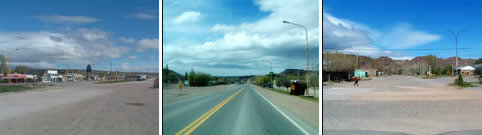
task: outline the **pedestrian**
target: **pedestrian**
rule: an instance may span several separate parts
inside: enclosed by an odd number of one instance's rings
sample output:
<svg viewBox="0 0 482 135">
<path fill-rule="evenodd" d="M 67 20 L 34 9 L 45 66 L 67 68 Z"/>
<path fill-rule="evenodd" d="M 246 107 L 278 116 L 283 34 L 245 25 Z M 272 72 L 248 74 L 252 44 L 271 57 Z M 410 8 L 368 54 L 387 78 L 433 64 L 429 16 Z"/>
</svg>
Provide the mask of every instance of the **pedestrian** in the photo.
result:
<svg viewBox="0 0 482 135">
<path fill-rule="evenodd" d="M 358 79 L 359 78 L 355 77 L 355 81 L 354 86 L 357 85 L 355 86 L 359 86 L 358 83 Z"/>
</svg>

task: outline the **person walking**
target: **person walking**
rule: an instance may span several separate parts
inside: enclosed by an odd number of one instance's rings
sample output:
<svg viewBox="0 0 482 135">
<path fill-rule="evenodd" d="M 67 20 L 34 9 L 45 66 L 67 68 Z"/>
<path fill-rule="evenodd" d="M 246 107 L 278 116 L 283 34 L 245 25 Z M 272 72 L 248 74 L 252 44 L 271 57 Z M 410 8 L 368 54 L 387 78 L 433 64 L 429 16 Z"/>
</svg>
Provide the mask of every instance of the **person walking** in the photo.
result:
<svg viewBox="0 0 482 135">
<path fill-rule="evenodd" d="M 358 84 L 358 79 L 359 78 L 355 77 L 354 87 L 356 84 L 356 86 L 360 86 Z"/>
</svg>

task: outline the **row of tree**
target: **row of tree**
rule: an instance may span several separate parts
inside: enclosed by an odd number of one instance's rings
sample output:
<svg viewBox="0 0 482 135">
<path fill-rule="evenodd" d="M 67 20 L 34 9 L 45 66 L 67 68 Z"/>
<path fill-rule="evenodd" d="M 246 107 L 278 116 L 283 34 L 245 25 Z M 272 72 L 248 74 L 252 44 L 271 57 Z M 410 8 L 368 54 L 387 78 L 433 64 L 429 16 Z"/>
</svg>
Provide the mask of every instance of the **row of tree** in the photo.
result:
<svg viewBox="0 0 482 135">
<path fill-rule="evenodd" d="M 195 72 L 193 69 L 188 75 L 189 86 L 206 86 L 210 85 L 210 81 L 214 78 L 211 75 L 204 73 Z"/>
<path fill-rule="evenodd" d="M 7 62 L 5 56 L 0 54 L 0 73 L 3 74 L 9 73 L 8 72 Z M 26 66 L 20 65 L 19 65 L 15 67 L 16 68 L 12 70 L 11 73 L 15 73 L 24 74 L 28 72 L 31 69 Z"/>
<path fill-rule="evenodd" d="M 323 52 L 323 71 L 333 73 L 348 72 L 352 72 L 356 69 L 360 68 L 365 69 L 375 69 L 379 71 L 383 72 L 388 75 L 392 74 L 405 75 L 421 75 L 426 74 L 431 71 L 432 74 L 443 75 L 452 75 L 456 67 L 449 64 L 443 64 L 442 59 L 438 58 L 433 55 L 429 55 L 416 58 L 412 60 L 392 60 L 391 58 L 384 56 L 377 58 L 376 59 L 364 56 L 358 56 L 350 54 L 345 54 L 341 52 L 335 52 Z M 475 64 L 482 63 L 482 59 L 479 59 L 480 62 L 476 62 Z M 476 71 L 476 72 L 480 74 L 480 71 Z"/>
</svg>

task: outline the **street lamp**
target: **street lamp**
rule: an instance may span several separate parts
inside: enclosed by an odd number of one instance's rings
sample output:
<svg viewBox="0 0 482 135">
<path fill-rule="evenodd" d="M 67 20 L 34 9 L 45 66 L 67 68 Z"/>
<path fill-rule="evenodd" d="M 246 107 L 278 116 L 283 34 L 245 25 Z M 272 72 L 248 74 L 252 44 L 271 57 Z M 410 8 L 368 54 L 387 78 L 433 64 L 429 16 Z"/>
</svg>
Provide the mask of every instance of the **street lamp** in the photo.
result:
<svg viewBox="0 0 482 135">
<path fill-rule="evenodd" d="M 307 70 L 306 76 L 306 80 L 307 92 L 306 92 L 308 96 L 309 94 L 309 73 L 308 64 L 309 66 L 308 59 L 308 33 L 306 27 L 302 25 L 290 22 L 283 20 L 282 22 L 287 24 L 291 24 L 301 27 L 305 30 L 306 36 L 306 49 L 307 55 L 306 53 L 307 61 L 306 71 Z"/>
</svg>

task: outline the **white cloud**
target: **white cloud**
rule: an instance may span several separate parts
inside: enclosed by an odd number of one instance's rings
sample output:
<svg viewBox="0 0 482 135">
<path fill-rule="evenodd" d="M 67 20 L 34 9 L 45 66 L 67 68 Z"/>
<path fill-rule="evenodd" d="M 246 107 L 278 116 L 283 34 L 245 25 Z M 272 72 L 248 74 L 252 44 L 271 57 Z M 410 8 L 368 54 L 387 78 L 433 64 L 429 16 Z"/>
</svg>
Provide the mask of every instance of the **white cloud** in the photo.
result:
<svg viewBox="0 0 482 135">
<path fill-rule="evenodd" d="M 188 12 L 184 12 L 180 15 L 175 18 L 174 18 L 173 22 L 176 24 L 191 23 L 199 21 L 201 18 L 201 14 L 200 12 L 192 11 L 186 11 Z"/>
<path fill-rule="evenodd" d="M 233 26 L 222 24 L 215 24 L 211 29 L 212 31 L 221 32 L 229 32 L 234 30 L 236 28 Z"/>
<path fill-rule="evenodd" d="M 104 40 L 108 38 L 109 37 L 109 33 L 102 31 L 98 29 L 88 29 L 82 28 L 78 31 L 84 39 L 91 41 L 100 40 Z"/>
<path fill-rule="evenodd" d="M 397 49 L 401 49 L 413 47 L 421 45 L 435 41 L 440 40 L 440 36 L 438 35 L 432 34 L 417 30 L 414 30 L 410 24 L 403 23 L 398 25 L 391 31 L 385 35 L 387 36 L 383 36 L 381 40 L 381 45 L 390 48 Z"/>
<path fill-rule="evenodd" d="M 136 43 L 136 39 L 132 38 L 122 37 L 120 37 L 120 41 L 123 43 L 129 44 L 133 44 Z"/>
<path fill-rule="evenodd" d="M 126 17 L 137 18 L 135 19 L 146 20 L 152 20 L 157 19 L 158 15 L 155 13 L 146 13 L 142 12 L 140 13 L 130 14 Z"/>
<path fill-rule="evenodd" d="M 415 57 L 409 56 L 404 56 L 400 57 L 389 57 L 392 58 L 394 60 L 410 60 L 414 58 Z"/>
<path fill-rule="evenodd" d="M 128 60 L 136 60 L 136 56 L 128 56 Z"/>
<path fill-rule="evenodd" d="M 126 72 L 136 72 L 140 71 L 147 72 L 158 72 L 159 70 L 159 66 L 157 65 L 141 65 L 133 63 L 121 63 L 120 67 L 121 71 Z"/>
<path fill-rule="evenodd" d="M 270 14 L 256 21 L 242 22 L 238 25 L 217 24 L 211 27 L 211 31 L 224 33 L 221 38 L 186 45 L 186 44 L 169 43 L 163 45 L 164 56 L 163 59 L 168 63 L 170 68 L 177 69 L 182 72 L 191 70 L 189 64 L 198 71 L 211 73 L 214 75 L 232 75 L 261 74 L 270 69 L 270 64 L 266 63 L 273 63 L 273 69 L 276 73 L 287 68 L 305 68 L 300 66 L 306 64 L 306 53 L 305 30 L 294 25 L 286 24 L 282 23 L 283 19 L 307 26 L 309 35 L 310 59 L 316 59 L 318 62 L 318 18 L 319 14 L 318 9 L 318 1 L 313 1 L 307 0 L 301 1 L 281 0 L 260 0 L 255 3 L 260 5 L 262 11 L 270 12 Z M 236 68 L 239 72 L 232 70 Z"/>
<path fill-rule="evenodd" d="M 101 20 L 93 17 L 83 16 L 66 16 L 58 15 L 54 15 L 52 16 L 37 16 L 33 17 L 36 18 L 40 20 L 48 23 L 61 24 L 85 24 L 94 23 L 99 21 Z"/>
<path fill-rule="evenodd" d="M 330 50 L 333 48 L 339 49 L 343 52 L 353 54 L 376 57 L 383 56 L 388 56 L 397 59 L 405 59 L 412 58 L 412 56 L 406 56 L 406 53 L 389 51 L 379 48 L 381 47 L 389 49 L 401 49 L 413 47 L 436 41 L 440 39 L 440 35 L 431 34 L 418 30 L 413 29 L 410 24 L 405 23 L 398 25 L 387 32 L 381 32 L 365 25 L 348 20 L 338 18 L 328 13 L 323 12 L 323 20 L 324 18 L 323 27 L 323 48 L 328 48 L 325 50 Z"/>
<path fill-rule="evenodd" d="M 44 32 L 0 32 L 0 54 L 8 55 L 12 56 L 12 63 L 25 63 L 33 67 L 50 68 L 58 63 L 85 64 L 112 58 L 120 58 L 123 54 L 127 53 L 127 48 L 115 45 L 113 41 L 110 40 L 107 33 L 99 30 L 85 29 L 77 29 L 79 30 L 69 31 L 64 33 Z"/>
<path fill-rule="evenodd" d="M 353 46 L 362 46 L 372 44 L 373 40 L 370 35 L 373 35 L 377 32 L 375 32 L 366 26 L 349 21 L 344 19 L 340 19 L 333 16 L 327 13 L 323 12 L 323 44 L 324 48 L 337 48 L 341 49 L 346 48 L 350 48 Z"/>
<path fill-rule="evenodd" d="M 152 39 L 142 39 L 138 41 L 138 46 L 136 50 L 139 52 L 141 52 L 145 50 L 143 49 L 155 48 L 159 48 L 159 40 L 156 38 Z"/>
</svg>

